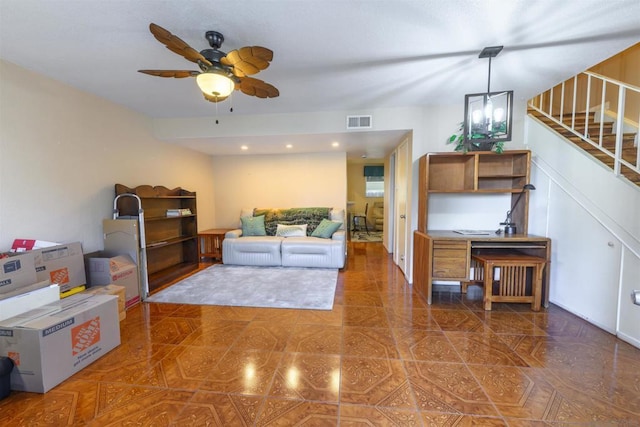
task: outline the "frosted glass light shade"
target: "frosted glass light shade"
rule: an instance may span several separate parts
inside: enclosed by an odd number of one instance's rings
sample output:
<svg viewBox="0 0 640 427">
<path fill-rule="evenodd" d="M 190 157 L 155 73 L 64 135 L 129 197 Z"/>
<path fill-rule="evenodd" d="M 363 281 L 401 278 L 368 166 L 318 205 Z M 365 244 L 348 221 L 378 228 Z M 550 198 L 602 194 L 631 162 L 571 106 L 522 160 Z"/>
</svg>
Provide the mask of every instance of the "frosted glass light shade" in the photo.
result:
<svg viewBox="0 0 640 427">
<path fill-rule="evenodd" d="M 197 83 L 201 91 L 206 94 L 219 97 L 226 97 L 232 93 L 234 89 L 234 82 L 229 78 L 223 75 L 211 72 L 199 74 L 196 78 Z"/>
</svg>

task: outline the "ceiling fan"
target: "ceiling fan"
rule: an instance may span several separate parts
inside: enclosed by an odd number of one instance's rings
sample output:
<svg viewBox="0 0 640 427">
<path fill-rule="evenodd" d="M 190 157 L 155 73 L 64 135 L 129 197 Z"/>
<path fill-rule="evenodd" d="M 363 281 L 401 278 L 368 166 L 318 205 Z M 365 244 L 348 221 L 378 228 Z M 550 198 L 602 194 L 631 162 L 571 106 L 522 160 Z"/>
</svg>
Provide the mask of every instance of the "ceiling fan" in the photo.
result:
<svg viewBox="0 0 640 427">
<path fill-rule="evenodd" d="M 201 71 L 183 70 L 137 70 L 140 72 L 154 76 L 179 78 L 196 77 L 197 83 L 207 101 L 218 102 L 225 100 L 234 90 L 239 90 L 247 95 L 262 98 L 273 98 L 279 96 L 279 90 L 272 85 L 256 78 L 249 77 L 268 67 L 273 57 L 273 52 L 269 49 L 259 46 L 244 47 L 225 53 L 219 50 L 224 40 L 224 36 L 216 31 L 206 31 L 205 36 L 211 48 L 198 52 L 178 37 L 167 30 L 151 22 L 149 28 L 154 37 L 173 52 L 198 65 Z"/>
</svg>

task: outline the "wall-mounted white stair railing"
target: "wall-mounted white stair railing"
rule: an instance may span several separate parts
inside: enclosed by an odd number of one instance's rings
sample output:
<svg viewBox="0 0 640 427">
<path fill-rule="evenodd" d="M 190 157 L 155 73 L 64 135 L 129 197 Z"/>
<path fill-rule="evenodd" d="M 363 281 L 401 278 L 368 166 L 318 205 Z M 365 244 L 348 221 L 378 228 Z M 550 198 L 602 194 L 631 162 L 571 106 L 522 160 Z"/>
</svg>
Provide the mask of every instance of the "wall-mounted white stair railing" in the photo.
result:
<svg viewBox="0 0 640 427">
<path fill-rule="evenodd" d="M 624 176 L 636 183 L 640 182 L 640 151 L 638 147 L 638 136 L 640 132 L 640 88 L 589 71 L 578 74 L 529 100 L 528 107 L 547 118 L 569 133 L 569 140 L 574 135 L 595 149 L 598 158 L 608 157 L 614 173 L 618 176 Z"/>
</svg>

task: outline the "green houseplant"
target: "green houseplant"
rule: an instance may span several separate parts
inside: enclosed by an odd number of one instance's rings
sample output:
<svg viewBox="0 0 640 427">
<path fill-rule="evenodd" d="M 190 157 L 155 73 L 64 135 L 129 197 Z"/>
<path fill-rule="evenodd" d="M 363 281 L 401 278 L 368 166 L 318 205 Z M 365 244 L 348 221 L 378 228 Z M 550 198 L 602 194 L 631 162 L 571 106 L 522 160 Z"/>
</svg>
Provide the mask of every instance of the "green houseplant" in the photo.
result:
<svg viewBox="0 0 640 427">
<path fill-rule="evenodd" d="M 504 152 L 504 141 L 492 142 L 481 141 L 481 142 L 471 140 L 466 142 L 465 142 L 463 130 L 465 125 L 462 121 L 459 125 L 458 131 L 449 137 L 446 144 L 455 144 L 454 151 L 465 153 L 469 151 L 494 151 L 500 154 Z"/>
</svg>

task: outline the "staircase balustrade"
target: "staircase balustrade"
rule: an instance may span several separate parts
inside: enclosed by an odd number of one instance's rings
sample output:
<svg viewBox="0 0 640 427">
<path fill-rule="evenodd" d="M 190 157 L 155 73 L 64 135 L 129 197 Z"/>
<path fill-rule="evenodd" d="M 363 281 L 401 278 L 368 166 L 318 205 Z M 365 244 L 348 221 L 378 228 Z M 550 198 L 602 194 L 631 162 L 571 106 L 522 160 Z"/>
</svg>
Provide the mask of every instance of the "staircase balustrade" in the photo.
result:
<svg viewBox="0 0 640 427">
<path fill-rule="evenodd" d="M 538 117 L 542 116 L 554 123 L 556 129 L 560 128 L 566 137 L 586 150 L 612 168 L 616 175 L 625 177 L 635 184 L 640 185 L 640 151 L 638 147 L 638 136 L 640 132 L 640 88 L 596 73 L 585 71 L 563 82 L 529 100 L 528 107 L 535 112 Z"/>
</svg>

